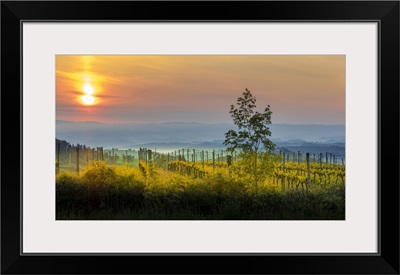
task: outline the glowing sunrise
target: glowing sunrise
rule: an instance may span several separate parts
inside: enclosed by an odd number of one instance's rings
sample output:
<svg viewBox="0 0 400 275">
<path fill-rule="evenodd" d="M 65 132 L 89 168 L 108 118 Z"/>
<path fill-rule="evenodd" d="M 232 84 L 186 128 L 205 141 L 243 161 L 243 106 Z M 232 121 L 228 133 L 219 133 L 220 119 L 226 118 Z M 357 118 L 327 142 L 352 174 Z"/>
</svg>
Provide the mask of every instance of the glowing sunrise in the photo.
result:
<svg viewBox="0 0 400 275">
<path fill-rule="evenodd" d="M 56 57 L 56 159 L 57 219 L 64 220 L 280 220 L 345 220 L 346 135 L 345 131 L 345 56 L 341 55 L 275 55 L 118 55 L 74 56 L 62 55 Z"/>
<path fill-rule="evenodd" d="M 61 55 L 56 57 L 56 66 L 57 120 L 84 121 L 95 121 L 109 123 L 193 122 L 210 123 L 230 122 L 229 107 L 246 88 L 252 91 L 260 105 L 272 105 L 274 123 L 310 124 L 345 124 L 345 56 L 325 56 L 321 55 L 309 56 L 227 55 L 159 56 L 99 55 L 87 56 Z"/>
</svg>

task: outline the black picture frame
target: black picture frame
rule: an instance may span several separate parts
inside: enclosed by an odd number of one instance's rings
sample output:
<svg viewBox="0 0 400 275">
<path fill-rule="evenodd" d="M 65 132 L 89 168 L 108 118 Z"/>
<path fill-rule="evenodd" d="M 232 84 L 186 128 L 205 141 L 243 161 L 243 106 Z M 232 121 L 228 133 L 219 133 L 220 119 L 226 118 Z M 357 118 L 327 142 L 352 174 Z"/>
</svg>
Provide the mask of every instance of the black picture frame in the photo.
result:
<svg viewBox="0 0 400 275">
<path fill-rule="evenodd" d="M 399 32 L 399 1 L 284 1 L 280 2 L 270 1 L 243 2 L 237 1 L 192 2 L 172 1 L 114 1 L 1 1 L 1 8 L 1 145 L 1 273 L 6 274 L 126 274 L 130 273 L 157 274 L 221 274 L 399 274 Z M 289 21 L 376 21 L 379 25 L 379 114 L 379 195 L 379 251 L 376 255 L 348 254 L 316 254 L 312 255 L 290 254 L 204 254 L 90 255 L 21 255 L 21 222 L 20 218 L 21 204 L 20 182 L 22 170 L 22 149 L 21 111 L 22 105 L 20 89 L 21 85 L 21 23 L 25 20 L 52 21 L 119 20 L 173 21 L 177 22 L 192 21 Z"/>
</svg>

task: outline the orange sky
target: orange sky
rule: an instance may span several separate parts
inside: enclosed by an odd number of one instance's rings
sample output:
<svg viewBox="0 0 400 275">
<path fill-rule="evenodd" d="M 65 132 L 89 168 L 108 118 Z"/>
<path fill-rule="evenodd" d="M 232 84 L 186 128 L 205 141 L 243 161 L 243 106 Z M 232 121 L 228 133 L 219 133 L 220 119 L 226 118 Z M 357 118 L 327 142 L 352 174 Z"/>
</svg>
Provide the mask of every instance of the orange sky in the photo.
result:
<svg viewBox="0 0 400 275">
<path fill-rule="evenodd" d="M 110 123 L 181 122 L 200 122 L 207 123 L 232 122 L 229 113 L 230 105 L 236 103 L 237 98 L 248 88 L 257 99 L 257 105 L 260 111 L 269 103 L 273 112 L 272 123 L 309 124 L 345 124 L 345 56 L 303 56 L 234 55 L 138 56 L 107 56 L 103 55 L 91 56 L 63 56 L 56 56 L 56 120 L 95 121 Z M 85 83 L 93 88 L 94 105 L 86 105 L 81 101 L 85 93 Z"/>
</svg>

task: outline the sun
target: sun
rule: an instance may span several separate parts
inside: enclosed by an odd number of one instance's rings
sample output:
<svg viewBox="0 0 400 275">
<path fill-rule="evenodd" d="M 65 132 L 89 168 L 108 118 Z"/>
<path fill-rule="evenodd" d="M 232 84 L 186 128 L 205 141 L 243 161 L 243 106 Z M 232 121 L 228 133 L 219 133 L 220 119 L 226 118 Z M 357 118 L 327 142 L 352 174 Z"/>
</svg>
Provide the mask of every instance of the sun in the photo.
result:
<svg viewBox="0 0 400 275">
<path fill-rule="evenodd" d="M 94 93 L 94 89 L 91 84 L 87 83 L 86 82 L 83 86 L 83 89 L 84 95 L 83 95 L 80 97 L 81 101 L 84 105 L 92 105 L 94 104 L 96 99 L 95 98 L 93 95 Z"/>
<path fill-rule="evenodd" d="M 93 88 L 90 84 L 86 83 L 85 85 L 84 83 L 83 90 L 84 91 L 86 95 L 92 95 L 94 93 L 94 89 Z"/>
<path fill-rule="evenodd" d="M 86 105 L 91 105 L 95 102 L 95 98 L 93 96 L 89 95 L 83 95 L 85 96 L 81 96 L 81 98 L 82 102 Z"/>
</svg>

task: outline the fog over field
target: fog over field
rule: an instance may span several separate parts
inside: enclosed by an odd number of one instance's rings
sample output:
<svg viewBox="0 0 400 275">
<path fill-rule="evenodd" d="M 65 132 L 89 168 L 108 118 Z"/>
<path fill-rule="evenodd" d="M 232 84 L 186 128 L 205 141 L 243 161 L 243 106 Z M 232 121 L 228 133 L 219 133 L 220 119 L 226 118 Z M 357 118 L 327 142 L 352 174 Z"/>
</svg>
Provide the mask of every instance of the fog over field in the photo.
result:
<svg viewBox="0 0 400 275">
<path fill-rule="evenodd" d="M 118 147 L 124 148 L 137 147 L 141 145 L 150 144 L 154 146 L 170 145 L 173 147 L 185 144 L 200 145 L 203 147 L 221 147 L 225 132 L 231 129 L 236 129 L 235 125 L 227 123 L 212 124 L 179 122 L 163 123 L 131 124 L 110 124 L 95 122 L 82 122 L 62 121 L 58 120 L 56 124 L 56 138 L 64 140 L 74 144 L 85 144 L 89 146 Z M 306 125 L 284 124 L 273 124 L 270 126 L 272 133 L 272 139 L 275 143 L 288 146 L 306 142 L 313 142 L 331 144 L 344 144 L 345 140 L 345 125 Z"/>
</svg>

